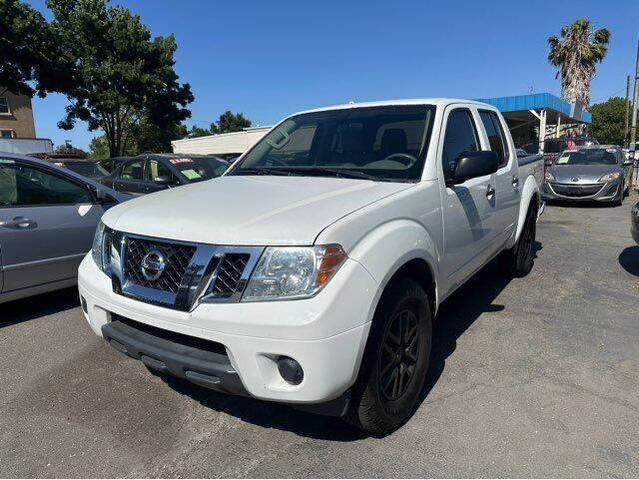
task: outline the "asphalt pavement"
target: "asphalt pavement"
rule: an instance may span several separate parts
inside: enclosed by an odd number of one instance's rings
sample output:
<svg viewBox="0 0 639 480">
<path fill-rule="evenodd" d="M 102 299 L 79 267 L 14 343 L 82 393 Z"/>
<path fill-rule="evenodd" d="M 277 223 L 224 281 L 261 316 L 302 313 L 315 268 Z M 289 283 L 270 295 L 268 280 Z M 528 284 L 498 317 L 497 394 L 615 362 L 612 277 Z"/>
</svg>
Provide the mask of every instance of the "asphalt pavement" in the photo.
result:
<svg viewBox="0 0 639 480">
<path fill-rule="evenodd" d="M 538 226 L 537 258 L 532 273 L 524 279 L 505 279 L 496 261 L 484 269 L 443 305 L 436 325 L 432 365 L 423 402 L 411 421 L 395 433 L 382 439 L 367 437 L 334 418 L 315 416 L 281 406 L 248 399 L 222 396 L 181 382 L 166 382 L 149 374 L 143 365 L 116 352 L 93 335 L 83 318 L 74 288 L 0 306 L 0 477 L 194 477 L 458 477 L 489 476 L 582 477 L 639 476 L 639 249 L 629 234 L 630 207 L 638 199 L 636 195 L 619 208 L 550 206 Z"/>
</svg>

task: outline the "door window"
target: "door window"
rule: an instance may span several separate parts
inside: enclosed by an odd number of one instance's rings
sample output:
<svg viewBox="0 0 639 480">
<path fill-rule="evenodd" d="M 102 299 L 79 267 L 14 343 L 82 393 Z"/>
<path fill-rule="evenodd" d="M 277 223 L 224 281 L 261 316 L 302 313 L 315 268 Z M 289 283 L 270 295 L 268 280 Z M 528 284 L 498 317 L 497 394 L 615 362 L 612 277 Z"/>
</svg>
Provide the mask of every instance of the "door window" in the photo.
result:
<svg viewBox="0 0 639 480">
<path fill-rule="evenodd" d="M 145 172 L 145 180 L 151 182 L 155 182 L 159 178 L 165 178 L 172 182 L 174 179 L 172 172 L 162 162 L 155 160 L 148 160 Z"/>
<path fill-rule="evenodd" d="M 479 145 L 477 133 L 473 119 L 470 111 L 466 109 L 458 109 L 452 111 L 448 117 L 443 148 L 443 153 L 442 158 L 444 175 L 447 180 L 451 178 L 458 161 L 463 153 L 475 151 L 479 151 Z"/>
<path fill-rule="evenodd" d="M 88 189 L 73 182 L 46 171 L 23 164 L 4 162 L 0 161 L 0 207 L 32 206 L 45 205 L 70 205 L 84 203 L 92 203 L 93 199 Z"/>
<path fill-rule="evenodd" d="M 123 166 L 120 178 L 124 180 L 133 180 L 138 181 L 143 179 L 143 160 L 128 163 Z"/>
<path fill-rule="evenodd" d="M 480 111 L 480 117 L 484 126 L 490 145 L 490 150 L 496 153 L 499 163 L 499 167 L 503 167 L 508 163 L 509 153 L 505 135 L 498 117 L 496 113 L 489 111 Z"/>
</svg>

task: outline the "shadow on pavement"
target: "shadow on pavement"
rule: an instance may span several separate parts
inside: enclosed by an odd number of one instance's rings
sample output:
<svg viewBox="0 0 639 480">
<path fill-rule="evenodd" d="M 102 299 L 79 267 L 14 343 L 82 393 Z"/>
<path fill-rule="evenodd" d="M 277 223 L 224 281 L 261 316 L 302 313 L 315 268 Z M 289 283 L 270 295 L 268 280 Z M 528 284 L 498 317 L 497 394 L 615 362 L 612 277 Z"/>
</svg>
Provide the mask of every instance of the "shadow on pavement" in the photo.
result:
<svg viewBox="0 0 639 480">
<path fill-rule="evenodd" d="M 635 276 L 639 276 L 639 246 L 634 246 L 626 248 L 622 251 L 618 258 L 619 264 L 629 273 Z"/>
<path fill-rule="evenodd" d="M 50 315 L 74 308 L 80 305 L 77 287 L 72 287 L 61 290 L 46 293 L 35 296 L 13 301 L 0 305 L 0 329 L 23 322 Z"/>
<path fill-rule="evenodd" d="M 206 407 L 232 415 L 245 421 L 264 427 L 291 431 L 301 436 L 343 442 L 358 440 L 368 436 L 338 418 L 315 415 L 299 411 L 289 406 L 242 397 L 235 397 L 216 393 L 179 379 L 165 377 L 164 381 L 177 392 L 189 396 Z M 446 359 L 455 351 L 458 338 L 485 312 L 496 312 L 506 309 L 503 305 L 493 304 L 494 300 L 510 281 L 511 277 L 505 275 L 498 259 L 485 267 L 442 304 L 434 326 L 431 362 L 423 395 L 419 403 L 423 402 L 444 371 Z M 542 244 L 535 241 L 535 252 L 541 250 Z"/>
</svg>

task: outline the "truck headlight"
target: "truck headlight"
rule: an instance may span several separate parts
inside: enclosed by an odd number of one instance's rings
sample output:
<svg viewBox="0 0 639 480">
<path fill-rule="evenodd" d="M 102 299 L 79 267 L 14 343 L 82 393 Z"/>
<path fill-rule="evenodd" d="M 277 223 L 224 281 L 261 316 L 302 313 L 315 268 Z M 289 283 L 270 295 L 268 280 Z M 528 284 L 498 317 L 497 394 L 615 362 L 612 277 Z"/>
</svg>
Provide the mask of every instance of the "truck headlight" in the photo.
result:
<svg viewBox="0 0 639 480">
<path fill-rule="evenodd" d="M 96 229 L 92 247 L 92 257 L 98 267 L 106 274 L 110 276 L 110 257 L 109 250 L 111 242 L 110 237 L 110 230 L 106 227 L 102 221 L 100 221 Z"/>
<path fill-rule="evenodd" d="M 252 274 L 241 301 L 260 301 L 307 298 L 315 295 L 327 284 L 346 260 L 347 256 L 340 245 L 333 244 L 324 246 L 306 247 L 267 247 Z"/>
<path fill-rule="evenodd" d="M 622 173 L 618 172 L 614 172 L 602 176 L 599 180 L 599 182 L 606 182 L 619 179 Z"/>
</svg>

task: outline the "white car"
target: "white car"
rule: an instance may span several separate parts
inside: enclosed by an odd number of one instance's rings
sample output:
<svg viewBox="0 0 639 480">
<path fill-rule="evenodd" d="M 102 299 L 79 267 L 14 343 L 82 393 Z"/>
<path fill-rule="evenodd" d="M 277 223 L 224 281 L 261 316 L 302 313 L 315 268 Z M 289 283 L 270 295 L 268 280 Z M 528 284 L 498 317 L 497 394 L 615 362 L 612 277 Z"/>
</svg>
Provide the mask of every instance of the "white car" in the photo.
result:
<svg viewBox="0 0 639 480">
<path fill-rule="evenodd" d="M 367 432 L 383 435 L 399 427 L 416 409 L 428 370 L 432 336 L 432 322 L 440 303 L 490 260 L 503 252 L 513 273 L 524 276 L 533 266 L 536 221 L 543 208 L 539 191 L 543 165 L 538 155 L 520 165 L 504 119 L 493 106 L 465 100 L 427 99 L 343 105 L 300 113 L 283 120 L 243 156 L 220 178 L 134 199 L 105 213 L 92 250 L 79 268 L 79 289 L 87 320 L 95 333 L 121 352 L 143 362 L 150 370 L 176 376 L 218 391 L 289 404 L 320 413 L 344 416 Z"/>
</svg>

